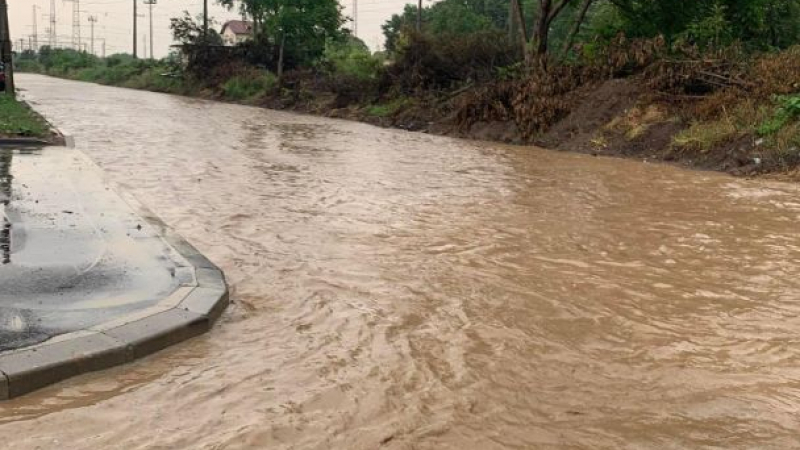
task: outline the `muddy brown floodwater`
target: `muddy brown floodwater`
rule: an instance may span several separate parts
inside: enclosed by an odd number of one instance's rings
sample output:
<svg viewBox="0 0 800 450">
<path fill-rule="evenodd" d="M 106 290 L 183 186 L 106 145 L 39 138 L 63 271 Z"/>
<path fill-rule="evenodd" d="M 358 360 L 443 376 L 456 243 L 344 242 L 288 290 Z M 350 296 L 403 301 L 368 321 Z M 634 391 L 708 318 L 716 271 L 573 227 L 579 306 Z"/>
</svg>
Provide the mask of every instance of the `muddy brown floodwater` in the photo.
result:
<svg viewBox="0 0 800 450">
<path fill-rule="evenodd" d="M 2 448 L 16 449 L 800 449 L 800 189 L 795 185 L 743 180 L 651 164 L 483 144 L 382 129 L 360 124 L 24 75 L 18 80 L 26 95 L 116 181 L 207 254 L 227 272 L 235 303 L 209 334 L 130 365 L 84 376 L 0 405 Z"/>
</svg>

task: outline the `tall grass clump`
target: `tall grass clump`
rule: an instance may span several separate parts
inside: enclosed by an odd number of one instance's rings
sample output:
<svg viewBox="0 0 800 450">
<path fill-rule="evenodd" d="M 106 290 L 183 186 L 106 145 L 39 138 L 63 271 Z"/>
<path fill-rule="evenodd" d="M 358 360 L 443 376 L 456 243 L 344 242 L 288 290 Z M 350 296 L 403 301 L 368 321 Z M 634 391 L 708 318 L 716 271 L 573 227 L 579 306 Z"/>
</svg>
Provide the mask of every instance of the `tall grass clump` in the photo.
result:
<svg viewBox="0 0 800 450">
<path fill-rule="evenodd" d="M 277 77 L 270 72 L 266 71 L 253 69 L 237 75 L 233 76 L 223 83 L 222 90 L 225 97 L 232 100 L 243 101 L 252 100 L 266 93 L 275 87 L 277 83 Z"/>
</svg>

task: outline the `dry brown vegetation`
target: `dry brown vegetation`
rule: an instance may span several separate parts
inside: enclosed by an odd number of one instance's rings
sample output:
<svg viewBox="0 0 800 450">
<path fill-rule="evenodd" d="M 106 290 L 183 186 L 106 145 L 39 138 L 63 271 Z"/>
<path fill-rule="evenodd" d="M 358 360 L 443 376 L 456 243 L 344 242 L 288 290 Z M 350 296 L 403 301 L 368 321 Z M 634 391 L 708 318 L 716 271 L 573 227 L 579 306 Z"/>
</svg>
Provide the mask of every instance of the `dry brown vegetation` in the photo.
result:
<svg viewBox="0 0 800 450">
<path fill-rule="evenodd" d="M 555 147 L 618 154 L 641 154 L 740 173 L 749 173 L 789 169 L 800 163 L 800 125 L 796 117 L 782 112 L 780 102 L 800 93 L 800 46 L 778 53 L 751 55 L 734 46 L 719 50 L 701 50 L 695 47 L 668 49 L 661 39 L 633 41 L 620 37 L 599 54 L 573 64 L 537 65 L 518 78 L 488 83 L 458 97 L 455 119 L 458 129 L 463 134 L 482 122 L 514 121 L 522 141 L 534 141 Z M 609 100 L 597 97 L 616 93 L 600 88 L 613 79 L 625 79 L 630 93 L 627 105 L 618 112 L 613 112 L 602 125 L 590 123 L 603 116 L 592 112 L 591 108 L 609 108 Z M 596 128 L 587 135 L 586 126 Z"/>
</svg>

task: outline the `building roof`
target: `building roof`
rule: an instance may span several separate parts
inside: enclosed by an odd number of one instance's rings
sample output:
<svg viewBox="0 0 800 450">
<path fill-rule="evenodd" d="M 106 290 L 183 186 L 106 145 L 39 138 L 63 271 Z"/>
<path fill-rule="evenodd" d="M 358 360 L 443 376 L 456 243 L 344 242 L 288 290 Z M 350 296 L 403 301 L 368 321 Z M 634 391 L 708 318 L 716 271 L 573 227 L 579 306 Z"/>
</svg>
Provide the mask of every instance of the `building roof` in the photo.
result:
<svg viewBox="0 0 800 450">
<path fill-rule="evenodd" d="M 238 20 L 232 20 L 227 22 L 223 25 L 221 33 L 224 34 L 226 29 L 230 29 L 234 34 L 239 35 L 251 35 L 253 30 L 253 26 L 252 22 L 248 21 Z"/>
</svg>

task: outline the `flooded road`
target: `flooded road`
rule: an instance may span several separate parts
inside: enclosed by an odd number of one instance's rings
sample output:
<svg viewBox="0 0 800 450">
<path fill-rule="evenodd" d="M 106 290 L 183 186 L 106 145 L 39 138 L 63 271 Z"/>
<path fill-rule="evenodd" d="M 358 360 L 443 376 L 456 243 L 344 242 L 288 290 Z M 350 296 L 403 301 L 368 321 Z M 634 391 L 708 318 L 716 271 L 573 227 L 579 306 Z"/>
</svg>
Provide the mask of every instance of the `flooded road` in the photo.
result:
<svg viewBox="0 0 800 450">
<path fill-rule="evenodd" d="M 23 75 L 18 80 L 27 97 L 118 182 L 226 271 L 235 303 L 211 333 L 130 365 L 82 377 L 0 405 L 0 437 L 10 449 L 800 449 L 800 189 L 794 185 L 744 180 L 650 164 L 467 142 L 312 117 Z"/>
</svg>

